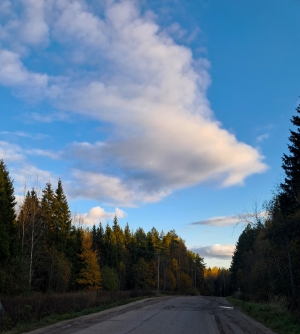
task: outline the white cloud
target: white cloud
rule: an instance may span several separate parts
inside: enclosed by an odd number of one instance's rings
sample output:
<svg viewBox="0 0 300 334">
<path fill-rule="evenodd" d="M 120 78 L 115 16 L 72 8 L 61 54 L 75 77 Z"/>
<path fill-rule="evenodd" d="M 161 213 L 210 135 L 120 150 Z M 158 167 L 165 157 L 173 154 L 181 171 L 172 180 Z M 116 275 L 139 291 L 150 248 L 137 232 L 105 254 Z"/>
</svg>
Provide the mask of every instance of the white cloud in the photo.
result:
<svg viewBox="0 0 300 334">
<path fill-rule="evenodd" d="M 11 144 L 7 142 L 3 141 L 0 141 L 0 159 L 2 159 L 6 162 L 14 162 L 19 161 L 24 159 L 21 148 L 17 145 Z"/>
<path fill-rule="evenodd" d="M 35 155 L 47 157 L 53 159 L 58 159 L 62 156 L 58 153 L 55 153 L 51 151 L 44 150 L 38 149 L 30 149 L 25 151 L 25 153 L 28 155 Z"/>
<path fill-rule="evenodd" d="M 234 135 L 223 129 L 221 124 L 214 119 L 206 93 L 211 80 L 208 73 L 209 63 L 206 59 L 195 60 L 189 48 L 176 44 L 172 38 L 156 24 L 152 15 L 142 16 L 136 2 L 128 0 L 117 2 L 108 0 L 103 18 L 93 14 L 85 1 L 55 0 L 48 2 L 45 9 L 42 4 L 35 8 L 35 1 L 31 0 L 24 15 L 29 17 L 37 12 L 37 18 L 29 28 L 21 19 L 21 24 L 34 32 L 32 41 L 26 40 L 27 44 L 45 42 L 50 35 L 55 40 L 70 57 L 66 60 L 68 78 L 63 80 L 27 70 L 17 53 L 7 50 L 0 51 L 0 84 L 24 89 L 26 93 L 51 98 L 56 108 L 75 112 L 99 122 L 106 122 L 115 126 L 108 141 L 92 143 L 75 143 L 65 151 L 69 159 L 77 161 L 79 170 L 73 171 L 74 182 L 69 182 L 74 197 L 93 198 L 131 205 L 137 202 L 155 202 L 176 190 L 209 181 L 217 182 L 223 186 L 242 184 L 249 175 L 264 172 L 267 168 L 263 161 L 264 157 L 254 148 L 237 140 Z M 91 70 L 83 70 L 80 64 L 88 64 Z M 42 27 L 39 35 L 37 27 Z M 45 24 L 45 14 L 48 20 Z"/>
<path fill-rule="evenodd" d="M 253 212 L 240 214 L 238 215 L 225 216 L 221 216 L 213 217 L 208 219 L 195 222 L 188 224 L 191 225 L 203 225 L 216 226 L 220 227 L 240 224 L 241 223 L 243 227 L 246 224 L 250 223 L 256 224 L 258 221 L 263 222 L 268 218 L 268 213 L 265 211 L 260 211 L 254 210 Z"/>
<path fill-rule="evenodd" d="M 44 114 L 40 113 L 33 112 L 28 115 L 26 115 L 26 122 L 30 123 L 30 122 L 34 121 L 44 123 L 50 123 L 55 122 L 68 121 L 70 117 L 70 116 L 68 113 L 64 112 L 56 112 Z"/>
<path fill-rule="evenodd" d="M 14 185 L 16 196 L 22 196 L 24 192 L 24 184 L 30 188 L 33 186 L 43 187 L 48 182 L 54 185 L 57 184 L 58 178 L 59 177 L 48 171 L 40 169 L 28 162 L 26 154 L 29 154 L 29 151 L 24 150 L 18 145 L 8 143 L 4 141 L 0 141 L 0 159 L 3 159 L 6 164 L 10 174 L 11 179 L 14 181 Z M 54 159 L 57 156 L 52 156 L 50 152 L 40 150 L 36 150 L 35 154 L 46 155 Z"/>
<path fill-rule="evenodd" d="M 11 165 L 10 172 L 12 177 L 16 183 L 16 190 L 17 194 L 23 193 L 24 183 L 29 185 L 33 184 L 43 188 L 45 184 L 49 182 L 56 187 L 59 177 L 53 173 L 46 170 L 42 170 L 31 164 L 26 161 L 23 161 L 22 166 L 16 165 L 17 164 Z"/>
<path fill-rule="evenodd" d="M 191 223 L 190 225 L 202 225 L 217 226 L 221 227 L 222 226 L 227 226 L 234 225 L 238 224 L 241 220 L 241 217 L 234 215 L 230 216 L 221 216 L 209 218 L 209 219 Z"/>
<path fill-rule="evenodd" d="M 33 134 L 28 133 L 21 131 L 1 131 L 0 134 L 4 135 L 8 135 L 20 137 L 29 138 L 37 140 L 40 140 L 48 137 L 48 135 L 42 134 L 41 133 Z"/>
<path fill-rule="evenodd" d="M 258 143 L 263 141 L 268 138 L 269 138 L 269 134 L 267 133 L 265 134 L 263 134 L 259 136 L 256 138 L 256 142 L 258 142 Z"/>
<path fill-rule="evenodd" d="M 66 183 L 66 188 L 70 197 L 75 198 L 82 198 L 95 199 L 110 205 L 117 203 L 123 206 L 131 206 L 137 202 L 156 202 L 170 194 L 163 192 L 150 193 L 138 188 L 139 184 L 125 184 L 120 178 L 93 172 L 86 172 L 79 170 L 72 170 L 72 182 Z"/>
<path fill-rule="evenodd" d="M 100 206 L 96 206 L 96 207 L 91 208 L 88 213 L 82 215 L 83 217 L 84 222 L 89 225 L 97 225 L 101 220 L 102 222 L 105 220 L 114 218 L 114 216 L 117 216 L 117 218 L 122 218 L 126 217 L 126 213 L 122 210 L 116 207 L 114 212 L 107 212 L 102 208 Z"/>
<path fill-rule="evenodd" d="M 221 244 L 214 244 L 214 245 L 202 247 L 201 246 L 197 247 L 192 247 L 191 250 L 196 253 L 205 258 L 212 258 L 229 259 L 231 258 L 235 249 L 235 245 L 229 244 L 219 245 Z"/>
<path fill-rule="evenodd" d="M 24 54 L 28 53 L 27 45 L 30 46 L 48 46 L 49 28 L 45 18 L 46 12 L 46 2 L 42 0 L 37 1 L 33 0 L 9 1 L 5 0 L 0 6 L 1 14 L 5 14 L 3 22 L 0 26 L 0 39 L 7 43 L 11 48 Z"/>
<path fill-rule="evenodd" d="M 55 85 L 49 86 L 49 79 L 48 75 L 36 73 L 28 70 L 23 64 L 20 58 L 19 54 L 5 49 L 0 49 L 0 84 L 4 86 L 15 88 L 19 89 L 19 94 L 23 96 L 39 97 L 39 98 L 47 96 L 55 96 L 59 93 L 59 89 Z"/>
</svg>

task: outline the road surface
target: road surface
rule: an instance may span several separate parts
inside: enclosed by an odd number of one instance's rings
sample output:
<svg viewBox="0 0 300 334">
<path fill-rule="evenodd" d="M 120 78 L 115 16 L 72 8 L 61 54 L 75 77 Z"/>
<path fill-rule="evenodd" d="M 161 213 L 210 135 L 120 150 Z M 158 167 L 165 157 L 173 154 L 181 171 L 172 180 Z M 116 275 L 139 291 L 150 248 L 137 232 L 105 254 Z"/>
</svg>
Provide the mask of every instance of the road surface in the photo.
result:
<svg viewBox="0 0 300 334">
<path fill-rule="evenodd" d="M 273 332 L 242 313 L 239 309 L 231 307 L 224 298 L 218 297 L 179 297 L 172 297 L 150 298 L 97 313 L 62 322 L 30 332 L 33 334 L 55 334 L 59 333 L 72 334 L 94 334 L 98 333 L 105 334 L 159 334 L 166 333 L 179 334 L 183 333 L 220 334 L 275 334 Z"/>
</svg>

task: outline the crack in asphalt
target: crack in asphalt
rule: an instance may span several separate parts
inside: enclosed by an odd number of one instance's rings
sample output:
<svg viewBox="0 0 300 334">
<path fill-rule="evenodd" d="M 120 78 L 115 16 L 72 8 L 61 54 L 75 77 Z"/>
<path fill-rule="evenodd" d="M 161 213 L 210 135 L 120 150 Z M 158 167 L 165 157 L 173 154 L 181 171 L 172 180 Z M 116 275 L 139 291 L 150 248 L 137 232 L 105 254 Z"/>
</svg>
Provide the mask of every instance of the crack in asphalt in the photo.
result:
<svg viewBox="0 0 300 334">
<path fill-rule="evenodd" d="M 132 332 L 136 329 L 140 327 L 146 322 L 148 321 L 160 312 L 160 310 L 157 311 L 157 312 L 148 318 L 146 319 L 137 326 L 135 327 L 131 330 L 124 334 L 132 333 L 130 332 Z"/>
</svg>

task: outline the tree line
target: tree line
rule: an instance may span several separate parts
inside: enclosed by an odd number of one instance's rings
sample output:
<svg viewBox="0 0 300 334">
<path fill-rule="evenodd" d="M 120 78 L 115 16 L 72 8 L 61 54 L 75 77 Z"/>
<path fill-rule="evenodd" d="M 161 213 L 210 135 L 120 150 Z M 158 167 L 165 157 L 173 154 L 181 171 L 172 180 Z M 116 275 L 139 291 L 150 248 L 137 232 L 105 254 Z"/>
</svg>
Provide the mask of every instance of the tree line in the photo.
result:
<svg viewBox="0 0 300 334">
<path fill-rule="evenodd" d="M 59 180 L 55 190 L 49 181 L 39 195 L 37 186 L 26 192 L 19 210 L 17 210 L 13 184 L 4 161 L 0 159 L 0 294 L 15 295 L 35 291 L 52 291 L 56 292 L 103 289 L 107 290 L 150 289 L 188 293 L 197 293 L 205 288 L 204 272 L 205 266 L 203 260 L 199 255 L 188 250 L 184 241 L 172 230 L 166 233 L 157 231 L 154 227 L 147 233 L 140 227 L 135 231 L 131 230 L 128 224 L 122 230 L 116 215 L 112 225 L 103 226 L 101 222 L 91 228 L 85 228 L 72 217 L 61 180 Z"/>
<path fill-rule="evenodd" d="M 245 299 L 253 298 L 259 300 L 267 300 L 276 296 L 285 298 L 292 307 L 299 307 L 300 281 L 300 116 L 300 104 L 296 109 L 296 113 L 291 120 L 294 127 L 290 132 L 288 149 L 289 153 L 282 156 L 282 167 L 285 175 L 284 179 L 275 190 L 271 199 L 264 204 L 264 215 L 255 215 L 248 223 L 238 240 L 232 260 L 230 269 L 231 277 L 231 287 L 233 291 L 241 291 Z"/>
</svg>

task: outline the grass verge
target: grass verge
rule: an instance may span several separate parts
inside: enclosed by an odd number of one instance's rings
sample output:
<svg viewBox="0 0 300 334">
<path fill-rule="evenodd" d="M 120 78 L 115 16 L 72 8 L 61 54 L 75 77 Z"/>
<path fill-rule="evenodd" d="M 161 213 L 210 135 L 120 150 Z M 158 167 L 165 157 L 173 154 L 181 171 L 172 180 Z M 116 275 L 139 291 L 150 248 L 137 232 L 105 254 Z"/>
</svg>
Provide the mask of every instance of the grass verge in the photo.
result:
<svg viewBox="0 0 300 334">
<path fill-rule="evenodd" d="M 67 313 L 61 314 L 56 314 L 54 313 L 44 317 L 37 321 L 38 320 L 30 319 L 32 320 L 27 319 L 23 321 L 18 322 L 15 326 L 8 326 L 12 328 L 7 329 L 7 326 L 1 326 L 1 320 L 0 323 L 0 333 L 7 334 L 17 334 L 26 332 L 30 331 L 50 325 L 54 324 L 58 322 L 86 315 L 95 313 L 137 301 L 151 297 L 158 297 L 162 295 L 155 295 L 147 295 L 117 300 L 110 302 L 101 303 L 99 306 L 95 307 L 87 308 L 80 311 L 71 311 Z"/>
<path fill-rule="evenodd" d="M 246 302 L 232 297 L 226 297 L 227 301 L 233 305 L 241 308 L 244 313 L 245 313 L 274 331 L 279 334 L 300 334 L 300 324 L 298 320 L 286 310 L 279 307 L 275 305 L 259 303 L 250 302 Z"/>
</svg>

